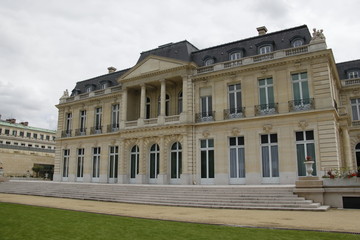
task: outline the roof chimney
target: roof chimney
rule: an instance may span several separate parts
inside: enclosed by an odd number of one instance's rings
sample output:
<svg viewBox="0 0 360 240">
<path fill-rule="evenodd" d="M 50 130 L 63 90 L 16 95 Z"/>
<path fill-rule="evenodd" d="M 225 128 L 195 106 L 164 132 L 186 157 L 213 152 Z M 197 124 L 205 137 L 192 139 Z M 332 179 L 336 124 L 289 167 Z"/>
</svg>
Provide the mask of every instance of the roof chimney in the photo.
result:
<svg viewBox="0 0 360 240">
<path fill-rule="evenodd" d="M 6 119 L 6 122 L 14 124 L 16 123 L 16 119 L 12 118 L 10 119 Z"/>
<path fill-rule="evenodd" d="M 261 35 L 265 35 L 267 32 L 268 31 L 266 27 L 264 26 L 260 26 L 262 27 L 258 27 L 257 29 L 259 37 Z"/>
<path fill-rule="evenodd" d="M 116 68 L 111 66 L 112 67 L 108 67 L 108 73 L 112 73 L 116 71 L 117 69 Z"/>
<path fill-rule="evenodd" d="M 28 122 L 21 122 L 20 124 L 24 126 L 28 126 Z"/>
</svg>

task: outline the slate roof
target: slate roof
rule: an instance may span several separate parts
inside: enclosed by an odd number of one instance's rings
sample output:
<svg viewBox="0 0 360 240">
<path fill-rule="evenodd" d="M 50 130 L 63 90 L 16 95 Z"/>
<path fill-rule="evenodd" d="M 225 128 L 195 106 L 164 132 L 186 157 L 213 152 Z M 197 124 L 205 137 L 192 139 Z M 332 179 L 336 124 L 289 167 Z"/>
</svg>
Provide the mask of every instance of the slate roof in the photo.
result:
<svg viewBox="0 0 360 240">
<path fill-rule="evenodd" d="M 302 39 L 305 44 L 309 44 L 311 37 L 308 27 L 305 25 L 292 28 L 257 36 L 237 41 L 216 46 L 200 50 L 196 47 L 186 40 L 175 43 L 171 43 L 160 46 L 157 48 L 147 51 L 141 53 L 137 63 L 140 62 L 150 55 L 154 55 L 189 62 L 193 62 L 200 66 L 204 66 L 204 60 L 208 57 L 214 58 L 215 63 L 220 62 L 229 61 L 229 54 L 235 50 L 241 50 L 243 53 L 243 57 L 258 55 L 258 49 L 261 45 L 270 44 L 273 46 L 273 51 L 278 51 L 276 50 L 291 48 L 292 41 L 296 39 Z M 101 89 L 101 83 L 104 81 L 109 81 L 110 86 L 118 85 L 116 79 L 129 70 L 128 68 L 123 70 L 96 77 L 83 81 L 77 82 L 75 87 L 72 91 L 72 95 L 84 93 L 87 87 L 88 86 L 92 85 L 94 90 Z"/>
<path fill-rule="evenodd" d="M 339 63 L 336 64 L 340 80 L 344 79 L 348 79 L 347 72 L 353 70 L 360 70 L 360 60 L 352 60 L 354 61 L 350 61 Z"/>
<path fill-rule="evenodd" d="M 6 121 L 0 120 L 0 126 L 5 126 L 19 128 L 17 129 L 31 130 L 40 132 L 44 132 L 52 134 L 55 134 L 56 132 L 56 130 L 52 130 L 48 129 L 34 127 L 30 126 L 26 126 L 22 124 L 18 123 L 10 123 Z"/>
</svg>

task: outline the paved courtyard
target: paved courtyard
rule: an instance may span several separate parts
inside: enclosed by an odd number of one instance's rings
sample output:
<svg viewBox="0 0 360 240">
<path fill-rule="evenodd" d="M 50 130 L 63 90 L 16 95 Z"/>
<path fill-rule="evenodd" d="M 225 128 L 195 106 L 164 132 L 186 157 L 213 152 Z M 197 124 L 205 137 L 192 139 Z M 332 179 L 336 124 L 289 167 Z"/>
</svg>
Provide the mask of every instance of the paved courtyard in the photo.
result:
<svg viewBox="0 0 360 240">
<path fill-rule="evenodd" d="M 80 211 L 132 217 L 189 222 L 212 224 L 220 224 L 240 226 L 291 229 L 330 231 L 360 233 L 360 210 L 346 209 L 332 209 L 326 212 L 292 211 L 251 210 L 216 209 L 202 208 L 176 207 L 148 205 L 119 203 L 95 201 L 80 200 L 23 195 L 7 194 L 0 194 L 0 202 L 14 203 Z"/>
</svg>

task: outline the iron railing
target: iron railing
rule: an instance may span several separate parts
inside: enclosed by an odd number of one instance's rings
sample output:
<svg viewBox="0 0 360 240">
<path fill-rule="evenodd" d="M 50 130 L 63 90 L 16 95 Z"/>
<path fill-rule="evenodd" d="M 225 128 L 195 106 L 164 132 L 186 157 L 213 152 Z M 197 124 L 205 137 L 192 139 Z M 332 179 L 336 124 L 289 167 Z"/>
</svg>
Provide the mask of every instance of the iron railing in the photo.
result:
<svg viewBox="0 0 360 240">
<path fill-rule="evenodd" d="M 215 111 L 209 111 L 211 112 L 206 112 L 196 113 L 195 117 L 195 121 L 198 122 L 202 122 L 215 121 Z"/>
<path fill-rule="evenodd" d="M 224 117 L 225 121 L 227 119 L 244 118 L 245 116 L 245 107 L 238 107 L 236 108 L 224 109 Z"/>
<path fill-rule="evenodd" d="M 288 102 L 289 107 L 289 111 L 291 112 L 298 111 L 305 111 L 315 109 L 315 103 L 314 98 L 307 98 L 309 99 L 305 99 L 293 100 Z"/>
<path fill-rule="evenodd" d="M 256 105 L 255 108 L 255 115 L 258 116 L 266 115 L 277 114 L 278 112 L 278 103 L 268 103 L 270 104 L 266 104 Z"/>
</svg>

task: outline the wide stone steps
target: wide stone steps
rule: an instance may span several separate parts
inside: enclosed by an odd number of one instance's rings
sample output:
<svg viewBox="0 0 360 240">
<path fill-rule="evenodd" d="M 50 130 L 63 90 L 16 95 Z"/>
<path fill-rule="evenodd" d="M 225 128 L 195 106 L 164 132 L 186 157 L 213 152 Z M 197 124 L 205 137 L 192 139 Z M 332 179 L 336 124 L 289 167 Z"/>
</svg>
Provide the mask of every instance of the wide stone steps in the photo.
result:
<svg viewBox="0 0 360 240">
<path fill-rule="evenodd" d="M 265 209 L 288 210 L 327 210 L 329 207 L 314 203 L 310 200 L 306 200 L 293 194 L 293 186 L 188 186 L 150 185 L 93 184 L 85 183 L 61 183 L 38 181 L 9 181 L 11 182 L 0 183 L 0 193 L 5 193 L 31 195 L 66 198 L 103 201 L 144 204 L 175 206 L 218 208 L 249 209 Z"/>
</svg>

